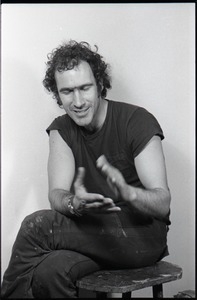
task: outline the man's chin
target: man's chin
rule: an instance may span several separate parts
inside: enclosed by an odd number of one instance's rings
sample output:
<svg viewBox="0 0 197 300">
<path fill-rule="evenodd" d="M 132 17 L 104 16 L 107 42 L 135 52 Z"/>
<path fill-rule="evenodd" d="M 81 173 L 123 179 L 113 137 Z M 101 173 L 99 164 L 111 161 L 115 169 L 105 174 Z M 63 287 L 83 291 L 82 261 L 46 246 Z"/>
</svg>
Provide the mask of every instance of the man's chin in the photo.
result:
<svg viewBox="0 0 197 300">
<path fill-rule="evenodd" d="M 90 123 L 90 121 L 86 119 L 73 119 L 73 120 L 76 124 L 77 125 L 81 127 L 88 127 L 88 126 Z"/>
</svg>

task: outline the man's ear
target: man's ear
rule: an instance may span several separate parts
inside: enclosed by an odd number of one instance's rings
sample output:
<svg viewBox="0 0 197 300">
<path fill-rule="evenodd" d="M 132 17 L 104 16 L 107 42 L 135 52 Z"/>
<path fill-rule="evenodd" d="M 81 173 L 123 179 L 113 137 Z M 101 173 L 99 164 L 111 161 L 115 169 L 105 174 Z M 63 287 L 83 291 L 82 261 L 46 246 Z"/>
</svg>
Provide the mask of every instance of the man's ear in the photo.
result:
<svg viewBox="0 0 197 300">
<path fill-rule="evenodd" d="M 103 82 L 102 81 L 97 85 L 98 93 L 98 94 L 100 98 L 102 93 L 103 87 Z"/>
<path fill-rule="evenodd" d="M 58 104 L 61 109 L 63 109 L 63 105 L 61 100 L 59 96 L 59 95 L 56 96 L 57 102 Z"/>
</svg>

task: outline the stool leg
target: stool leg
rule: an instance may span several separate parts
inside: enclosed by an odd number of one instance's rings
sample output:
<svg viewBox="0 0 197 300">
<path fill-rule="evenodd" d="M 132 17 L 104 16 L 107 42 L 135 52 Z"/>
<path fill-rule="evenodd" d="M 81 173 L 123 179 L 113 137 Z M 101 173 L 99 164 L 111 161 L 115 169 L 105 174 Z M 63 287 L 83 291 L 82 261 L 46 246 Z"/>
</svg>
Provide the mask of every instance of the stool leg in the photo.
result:
<svg viewBox="0 0 197 300">
<path fill-rule="evenodd" d="M 151 288 L 153 288 L 153 298 L 155 299 L 159 298 L 163 298 L 163 288 L 162 284 L 158 284 L 160 285 L 155 285 Z"/>
<path fill-rule="evenodd" d="M 107 297 L 107 293 L 103 292 L 96 292 L 96 298 L 102 299 L 106 299 Z"/>
<path fill-rule="evenodd" d="M 77 298 L 79 298 L 79 288 L 77 287 L 76 286 Z"/>
<path fill-rule="evenodd" d="M 133 293 L 129 292 L 124 292 L 126 293 L 122 293 L 122 299 L 131 299 L 131 294 Z"/>
</svg>

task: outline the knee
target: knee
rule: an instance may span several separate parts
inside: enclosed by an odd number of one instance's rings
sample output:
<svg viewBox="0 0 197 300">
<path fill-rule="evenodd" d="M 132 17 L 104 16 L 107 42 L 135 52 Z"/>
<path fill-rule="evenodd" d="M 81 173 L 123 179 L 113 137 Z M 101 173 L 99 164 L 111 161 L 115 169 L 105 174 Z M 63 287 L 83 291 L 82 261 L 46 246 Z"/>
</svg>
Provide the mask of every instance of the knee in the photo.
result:
<svg viewBox="0 0 197 300">
<path fill-rule="evenodd" d="M 47 217 L 48 215 L 50 216 L 53 211 L 49 209 L 44 209 L 42 210 L 36 211 L 32 213 L 31 214 L 26 216 L 23 221 L 23 223 L 33 221 L 31 220 L 35 221 L 36 220 L 38 222 L 42 221 L 42 219 Z"/>
<path fill-rule="evenodd" d="M 23 221 L 22 220 L 21 228 L 22 230 L 26 230 L 28 231 L 32 229 L 36 226 L 40 226 L 42 224 L 46 222 L 46 220 L 50 220 L 53 212 L 52 210 L 39 210 L 25 217 Z"/>
</svg>

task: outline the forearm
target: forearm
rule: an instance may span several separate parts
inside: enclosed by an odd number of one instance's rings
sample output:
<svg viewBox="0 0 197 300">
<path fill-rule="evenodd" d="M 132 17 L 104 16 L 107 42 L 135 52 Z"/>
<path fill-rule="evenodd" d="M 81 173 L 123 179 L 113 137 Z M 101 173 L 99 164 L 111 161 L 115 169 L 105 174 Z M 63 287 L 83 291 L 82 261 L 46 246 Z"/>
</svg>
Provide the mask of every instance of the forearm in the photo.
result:
<svg viewBox="0 0 197 300">
<path fill-rule="evenodd" d="M 126 184 L 126 185 L 122 191 L 124 199 L 126 200 L 129 206 L 144 214 L 148 216 L 156 217 L 161 219 L 165 218 L 169 211 L 170 205 L 171 196 L 170 195 L 170 191 L 165 189 L 160 188 L 150 189 L 150 190 L 139 188 L 134 187 Z"/>
<path fill-rule="evenodd" d="M 68 191 L 63 189 L 55 189 L 49 192 L 49 198 L 50 204 L 52 209 L 57 211 L 69 217 L 73 216 L 73 215 L 70 211 L 68 207 L 68 201 L 72 199 L 74 196 L 75 195 Z"/>
</svg>

